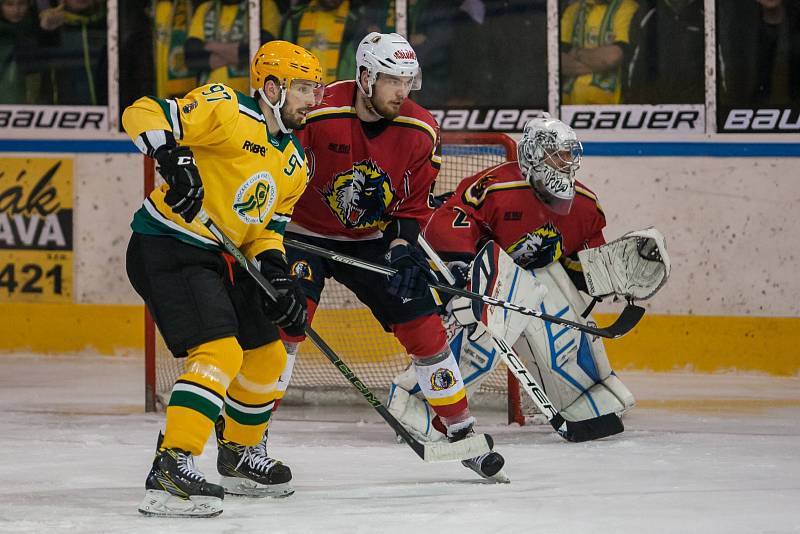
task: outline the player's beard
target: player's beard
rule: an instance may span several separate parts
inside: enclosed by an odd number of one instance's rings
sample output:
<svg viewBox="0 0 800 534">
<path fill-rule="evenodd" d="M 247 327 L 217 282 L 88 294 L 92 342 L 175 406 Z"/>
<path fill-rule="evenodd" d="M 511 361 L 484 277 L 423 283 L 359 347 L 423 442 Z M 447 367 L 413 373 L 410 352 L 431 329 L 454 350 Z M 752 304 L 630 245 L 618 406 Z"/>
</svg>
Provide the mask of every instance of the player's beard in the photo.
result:
<svg viewBox="0 0 800 534">
<path fill-rule="evenodd" d="M 400 106 L 395 107 L 387 102 L 385 105 L 377 101 L 374 96 L 369 97 L 369 102 L 374 111 L 382 117 L 388 120 L 392 120 L 399 116 Z"/>
<path fill-rule="evenodd" d="M 281 109 L 281 119 L 284 125 L 287 129 L 294 130 L 302 128 L 304 124 L 305 116 L 299 113 L 301 108 L 297 108 L 291 113 L 287 112 L 285 107 Z"/>
</svg>

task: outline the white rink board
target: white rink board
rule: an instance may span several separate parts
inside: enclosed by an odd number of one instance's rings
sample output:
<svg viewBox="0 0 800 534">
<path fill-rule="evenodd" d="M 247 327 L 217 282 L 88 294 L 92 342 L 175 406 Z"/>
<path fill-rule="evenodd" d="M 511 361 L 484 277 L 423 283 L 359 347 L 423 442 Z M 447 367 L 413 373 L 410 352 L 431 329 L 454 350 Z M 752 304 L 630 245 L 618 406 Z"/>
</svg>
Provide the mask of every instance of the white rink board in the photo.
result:
<svg viewBox="0 0 800 534">
<path fill-rule="evenodd" d="M 673 266 L 670 282 L 648 306 L 650 313 L 668 314 L 782 316 L 800 316 L 800 279 L 789 266 L 800 262 L 800 219 L 796 215 L 800 192 L 796 158 L 624 157 L 586 157 L 578 178 L 597 193 L 608 218 L 606 236 L 609 240 L 633 229 L 655 224 L 666 235 Z M 124 275 L 124 257 L 132 214 L 140 204 L 143 180 L 142 157 L 132 154 L 64 154 L 75 158 L 75 198 L 76 302 L 102 304 L 139 304 Z M 27 154 L 7 153 L 3 156 L 31 156 Z"/>
<path fill-rule="evenodd" d="M 160 533 L 167 532 L 372 533 L 376 532 L 497 533 L 697 533 L 710 534 L 800 532 L 796 504 L 800 498 L 798 442 L 800 435 L 800 379 L 729 375 L 631 374 L 623 376 L 643 405 L 626 418 L 626 433 L 597 442 L 568 445 L 545 426 L 506 427 L 500 413 L 478 413 L 482 429 L 491 433 L 508 463 L 509 485 L 485 485 L 459 464 L 423 464 L 407 447 L 394 443 L 392 433 L 368 407 L 360 411 L 280 409 L 272 430 L 271 452 L 293 467 L 296 495 L 282 500 L 225 499 L 225 511 L 219 518 L 191 520 L 146 518 L 136 512 L 162 416 L 142 414 L 140 376 L 142 363 L 132 358 L 79 356 L 75 357 L 19 356 L 0 359 L 0 400 L 4 406 L 0 443 L 5 459 L 0 465 L 0 532 Z M 198 466 L 214 478 L 215 447 L 210 443 Z"/>
</svg>

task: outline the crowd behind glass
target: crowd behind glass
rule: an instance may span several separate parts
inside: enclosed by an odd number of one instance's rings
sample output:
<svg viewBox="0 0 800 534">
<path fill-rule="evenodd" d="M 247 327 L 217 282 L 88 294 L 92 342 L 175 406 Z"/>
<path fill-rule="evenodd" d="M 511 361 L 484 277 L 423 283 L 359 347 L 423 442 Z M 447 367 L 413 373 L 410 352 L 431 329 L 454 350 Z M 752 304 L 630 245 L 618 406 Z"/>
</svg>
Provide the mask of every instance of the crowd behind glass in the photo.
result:
<svg viewBox="0 0 800 534">
<path fill-rule="evenodd" d="M 563 0 L 559 3 L 561 104 L 695 104 L 704 103 L 704 9 L 702 0 Z M 413 96 L 427 107 L 488 107 L 547 108 L 546 0 L 407 0 L 407 34 L 423 65 L 423 89 Z M 141 95 L 178 96 L 205 82 L 220 82 L 248 91 L 249 21 L 247 0 L 118 0 L 120 104 L 123 108 Z M 77 105 L 107 105 L 107 5 L 103 0 L 0 0 L 0 104 Z M 800 3 L 796 0 L 720 0 L 717 4 L 717 92 L 719 106 L 800 108 Z M 282 38 L 304 46 L 321 58 L 326 83 L 355 76 L 354 51 L 359 39 L 369 31 L 395 31 L 395 4 L 393 0 L 260 0 L 260 42 Z"/>
</svg>

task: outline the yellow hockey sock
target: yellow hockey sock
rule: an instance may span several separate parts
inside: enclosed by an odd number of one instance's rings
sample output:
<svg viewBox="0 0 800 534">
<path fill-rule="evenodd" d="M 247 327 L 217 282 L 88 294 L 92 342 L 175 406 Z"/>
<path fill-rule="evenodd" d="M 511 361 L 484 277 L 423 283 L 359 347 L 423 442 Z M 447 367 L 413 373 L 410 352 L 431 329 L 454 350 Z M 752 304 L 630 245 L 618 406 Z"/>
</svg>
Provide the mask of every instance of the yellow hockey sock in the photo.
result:
<svg viewBox="0 0 800 534">
<path fill-rule="evenodd" d="M 283 343 L 279 340 L 257 348 L 246 351 L 240 371 L 228 388 L 225 400 L 225 423 L 224 438 L 239 444 L 250 446 L 257 444 L 262 438 L 277 400 L 282 398 L 284 391 L 278 387 L 278 380 L 287 363 L 287 356 Z"/>
<path fill-rule="evenodd" d="M 231 377 L 235 376 L 242 364 L 243 351 L 234 337 L 227 337 L 202 344 L 189 350 L 184 372 L 175 383 L 166 412 L 166 426 L 162 448 L 178 448 L 196 455 L 201 454 L 215 422 L 223 406 L 225 392 L 230 383 Z"/>
</svg>

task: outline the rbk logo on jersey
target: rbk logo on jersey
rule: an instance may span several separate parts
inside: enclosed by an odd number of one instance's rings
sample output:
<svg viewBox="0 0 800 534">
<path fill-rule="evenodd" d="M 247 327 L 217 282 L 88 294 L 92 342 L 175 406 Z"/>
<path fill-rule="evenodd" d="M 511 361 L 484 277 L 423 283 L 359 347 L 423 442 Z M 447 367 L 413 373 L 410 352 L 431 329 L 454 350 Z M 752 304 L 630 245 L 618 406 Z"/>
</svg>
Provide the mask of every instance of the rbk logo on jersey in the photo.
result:
<svg viewBox="0 0 800 534">
<path fill-rule="evenodd" d="M 263 224 L 275 202 L 277 189 L 273 177 L 267 172 L 261 171 L 248 178 L 237 190 L 232 207 L 234 211 L 241 220 L 248 224 Z"/>
<path fill-rule="evenodd" d="M 541 268 L 560 259 L 563 254 L 563 238 L 559 231 L 552 223 L 548 223 L 524 235 L 510 246 L 506 248 L 506 252 L 514 259 L 517 264 L 524 268 Z"/>
<path fill-rule="evenodd" d="M 264 158 L 266 154 L 266 147 L 262 145 L 246 140 L 241 148 L 255 154 L 259 154 Z"/>
<path fill-rule="evenodd" d="M 336 175 L 331 182 L 327 189 L 322 192 L 323 197 L 327 204 L 343 225 L 347 228 L 364 228 L 377 227 L 395 196 L 390 180 L 387 174 L 371 160 L 364 160 L 354 164 L 352 168 Z"/>
</svg>

